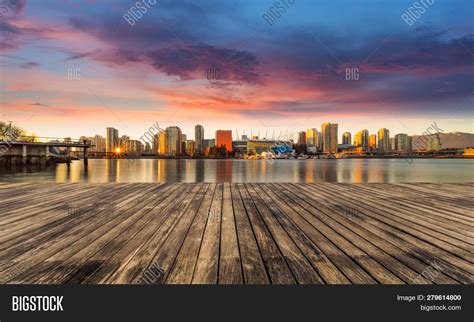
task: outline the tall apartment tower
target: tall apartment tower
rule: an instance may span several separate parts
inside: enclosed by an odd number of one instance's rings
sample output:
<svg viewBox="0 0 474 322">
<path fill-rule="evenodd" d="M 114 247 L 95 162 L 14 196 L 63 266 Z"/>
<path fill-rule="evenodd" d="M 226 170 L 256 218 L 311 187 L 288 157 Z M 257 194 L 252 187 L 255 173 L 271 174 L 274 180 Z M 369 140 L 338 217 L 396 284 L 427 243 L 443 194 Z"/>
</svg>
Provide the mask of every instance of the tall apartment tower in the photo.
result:
<svg viewBox="0 0 474 322">
<path fill-rule="evenodd" d="M 369 136 L 369 149 L 372 150 L 376 150 L 377 146 L 377 135 L 375 134 L 373 134 Z"/>
<path fill-rule="evenodd" d="M 106 130 L 106 153 L 113 153 L 115 148 L 119 146 L 120 145 L 119 138 L 119 134 L 117 129 L 111 127 L 107 127 Z"/>
<path fill-rule="evenodd" d="M 383 154 L 388 153 L 390 149 L 390 143 L 389 130 L 385 128 L 383 128 L 378 131 L 378 148 L 380 153 Z"/>
<path fill-rule="evenodd" d="M 203 153 L 204 145 L 204 128 L 203 126 L 198 124 L 198 125 L 195 126 L 195 147 L 198 154 L 202 154 Z"/>
<path fill-rule="evenodd" d="M 182 155 L 182 133 L 180 128 L 176 126 L 166 127 L 166 154 L 173 155 Z"/>
<path fill-rule="evenodd" d="M 317 130 L 318 129 L 313 128 L 306 130 L 306 142 L 307 150 L 313 152 L 317 152 L 317 151 L 319 147 L 319 134 Z"/>
<path fill-rule="evenodd" d="M 409 139 L 407 134 L 398 134 L 396 135 L 395 136 L 395 150 L 399 152 L 406 152 L 410 150 L 409 147 Z"/>
<path fill-rule="evenodd" d="M 298 132 L 298 138 L 297 142 L 299 145 L 303 145 L 306 144 L 306 132 L 304 131 L 300 131 L 302 132 Z"/>
<path fill-rule="evenodd" d="M 324 123 L 321 125 L 322 139 L 322 145 L 323 153 L 332 154 L 337 153 L 338 151 L 338 124 L 336 123 Z"/>
<path fill-rule="evenodd" d="M 158 148 L 158 153 L 159 155 L 163 155 L 167 154 L 167 142 L 166 131 L 160 131 L 159 135 Z"/>
<path fill-rule="evenodd" d="M 353 144 L 351 142 L 351 133 L 349 132 L 344 132 L 342 136 L 342 144 L 347 145 Z"/>
<path fill-rule="evenodd" d="M 366 150 L 368 149 L 369 143 L 369 134 L 368 130 L 365 129 L 358 132 L 357 133 L 354 138 L 354 144 L 356 147 L 360 147 Z"/>
</svg>

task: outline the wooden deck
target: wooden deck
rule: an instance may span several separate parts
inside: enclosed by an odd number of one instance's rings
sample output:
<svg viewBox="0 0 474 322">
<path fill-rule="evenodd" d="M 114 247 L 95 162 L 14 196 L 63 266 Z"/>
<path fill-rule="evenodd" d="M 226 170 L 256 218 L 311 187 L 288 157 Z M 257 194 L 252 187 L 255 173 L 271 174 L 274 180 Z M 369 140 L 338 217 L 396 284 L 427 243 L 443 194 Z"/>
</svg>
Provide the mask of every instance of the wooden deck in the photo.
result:
<svg viewBox="0 0 474 322">
<path fill-rule="evenodd" d="M 288 183 L 118 183 L 96 184 L 72 183 L 0 183 L 0 283 L 56 284 L 71 283 L 236 284 L 425 284 L 472 284 L 474 280 L 474 239 L 473 184 L 351 184 L 329 183 L 308 184 Z"/>
</svg>

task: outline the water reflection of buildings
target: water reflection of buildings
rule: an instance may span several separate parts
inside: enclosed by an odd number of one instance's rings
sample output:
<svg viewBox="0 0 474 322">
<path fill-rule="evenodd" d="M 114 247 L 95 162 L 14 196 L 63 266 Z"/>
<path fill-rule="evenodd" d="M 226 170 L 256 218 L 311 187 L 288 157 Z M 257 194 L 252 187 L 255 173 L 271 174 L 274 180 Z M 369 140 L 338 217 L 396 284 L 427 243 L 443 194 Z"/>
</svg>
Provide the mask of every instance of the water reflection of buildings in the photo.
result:
<svg viewBox="0 0 474 322">
<path fill-rule="evenodd" d="M 233 164 L 232 160 L 224 160 L 226 161 L 216 163 L 215 172 L 215 177 L 217 182 L 231 182 L 232 180 L 232 174 Z"/>
<path fill-rule="evenodd" d="M 184 167 L 185 167 L 184 163 L 177 159 L 167 160 L 159 159 L 157 165 L 157 182 L 168 182 L 166 181 L 175 182 L 183 181 L 183 172 L 185 171 Z"/>
<path fill-rule="evenodd" d="M 222 182 L 308 182 L 312 183 L 325 182 L 350 182 L 354 183 L 406 181 L 415 181 L 414 176 L 427 171 L 426 164 L 418 167 L 410 166 L 395 159 L 382 160 L 378 159 L 317 160 L 276 160 L 272 163 L 264 160 L 247 161 L 243 160 L 186 160 L 174 159 L 136 160 L 129 162 L 131 160 L 104 159 L 102 160 L 90 160 L 88 167 L 83 166 L 83 162 L 74 162 L 69 166 L 65 164 L 58 164 L 43 172 L 49 172 L 56 182 Z"/>
</svg>

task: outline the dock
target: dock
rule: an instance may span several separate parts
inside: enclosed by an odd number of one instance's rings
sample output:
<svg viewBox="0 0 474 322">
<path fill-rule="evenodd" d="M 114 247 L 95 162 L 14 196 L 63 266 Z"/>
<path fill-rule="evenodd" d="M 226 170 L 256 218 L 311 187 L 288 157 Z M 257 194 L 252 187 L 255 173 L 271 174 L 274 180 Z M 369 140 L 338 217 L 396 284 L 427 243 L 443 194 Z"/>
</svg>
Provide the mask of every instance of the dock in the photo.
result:
<svg viewBox="0 0 474 322">
<path fill-rule="evenodd" d="M 387 183 L 185 183 L 175 182 L 153 183 L 61 183 L 49 182 L 16 183 L 0 182 L 0 284 L 433 284 L 474 284 L 474 183 L 460 184 L 408 183 L 391 184 Z"/>
</svg>

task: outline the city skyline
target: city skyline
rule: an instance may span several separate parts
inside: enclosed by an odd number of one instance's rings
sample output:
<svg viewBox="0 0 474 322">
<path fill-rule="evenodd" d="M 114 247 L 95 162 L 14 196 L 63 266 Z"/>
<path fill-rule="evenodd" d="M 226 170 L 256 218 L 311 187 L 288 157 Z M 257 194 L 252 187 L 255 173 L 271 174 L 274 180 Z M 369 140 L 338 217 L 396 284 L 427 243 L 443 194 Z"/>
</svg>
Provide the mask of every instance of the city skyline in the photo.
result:
<svg viewBox="0 0 474 322">
<path fill-rule="evenodd" d="M 197 134 L 193 140 L 177 126 L 169 126 L 164 129 L 159 127 L 157 123 L 152 126 L 137 140 L 126 135 L 120 135 L 118 130 L 110 127 L 106 128 L 106 138 L 98 134 L 94 136 L 81 136 L 79 141 L 86 140 L 96 146 L 90 152 L 103 153 L 110 155 L 119 155 L 123 153 L 128 153 L 152 155 L 161 155 L 192 156 L 209 155 L 213 147 L 225 148 L 226 153 L 247 153 L 249 149 L 258 154 L 270 152 L 274 153 L 281 146 L 290 145 L 305 154 L 337 154 L 344 151 L 350 153 L 359 154 L 363 152 L 382 154 L 387 154 L 394 151 L 403 152 L 426 149 L 432 151 L 437 151 L 441 149 L 441 143 L 439 135 L 444 132 L 435 122 L 420 136 L 410 136 L 405 133 L 392 133 L 386 128 L 381 128 L 375 133 L 371 133 L 366 129 L 358 131 L 354 136 L 349 132 L 340 133 L 338 129 L 338 123 L 321 123 L 320 131 L 315 128 L 311 128 L 304 131 L 298 131 L 294 133 L 285 133 L 283 137 L 261 137 L 257 135 L 248 137 L 245 133 L 234 138 L 232 130 L 217 130 L 213 139 L 202 139 L 205 132 L 205 127 L 199 123 L 195 127 Z M 291 138 L 292 134 L 295 138 Z"/>
<path fill-rule="evenodd" d="M 271 26 L 262 16 L 272 3 L 160 1 L 132 26 L 122 17 L 130 8 L 130 2 L 119 1 L 89 4 L 79 2 L 19 1 L 17 7 L 4 14 L 0 26 L 3 35 L 0 41 L 2 104 L 0 119 L 18 124 L 40 136 L 78 137 L 84 133 L 100 133 L 104 127 L 113 127 L 138 138 L 151 121 L 179 126 L 183 132 L 193 137 L 195 124 L 205 124 L 209 134 L 221 128 L 243 131 L 283 131 L 293 127 L 309 129 L 325 122 L 338 123 L 340 127 L 354 134 L 365 124 L 368 132 L 376 132 L 380 123 L 395 133 L 420 134 L 435 120 L 446 132 L 473 133 L 472 110 L 472 81 L 474 42 L 468 1 L 436 3 L 411 26 L 400 17 L 406 10 L 405 3 L 367 1 L 364 6 L 345 1 L 338 3 L 316 3 L 312 1 L 298 1 Z M 187 24 L 181 24 L 180 16 L 187 16 Z"/>
</svg>

